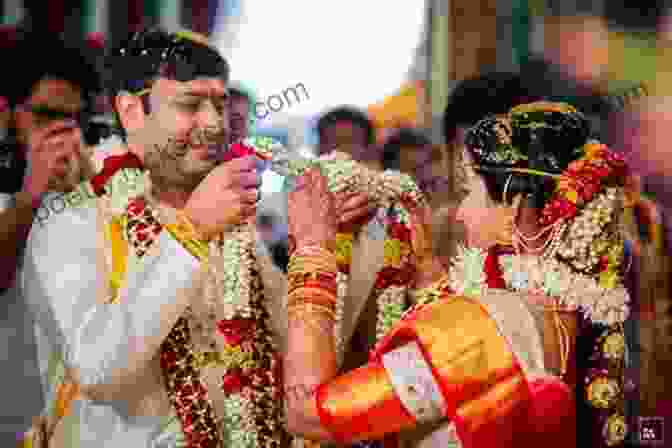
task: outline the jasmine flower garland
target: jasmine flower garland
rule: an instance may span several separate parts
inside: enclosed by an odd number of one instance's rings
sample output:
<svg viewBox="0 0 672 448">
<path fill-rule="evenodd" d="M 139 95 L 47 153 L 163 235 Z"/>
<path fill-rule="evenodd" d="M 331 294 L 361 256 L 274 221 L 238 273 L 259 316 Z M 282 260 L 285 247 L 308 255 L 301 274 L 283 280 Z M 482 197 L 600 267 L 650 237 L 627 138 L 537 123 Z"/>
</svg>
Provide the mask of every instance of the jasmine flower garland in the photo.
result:
<svg viewBox="0 0 672 448">
<path fill-rule="evenodd" d="M 556 297 L 570 310 L 580 310 L 593 322 L 603 324 L 608 326 L 624 322 L 629 314 L 629 295 L 623 286 L 609 289 L 601 287 L 598 281 L 588 276 L 572 272 L 570 268 L 556 260 L 541 260 L 536 256 L 514 255 L 500 255 L 499 260 L 508 289 L 529 294 L 542 294 L 552 297 Z M 450 286 L 458 294 L 475 297 L 479 297 L 487 287 L 484 269 L 485 251 L 477 248 L 466 248 L 462 246 L 458 248 L 458 254 L 449 272 Z"/>
</svg>

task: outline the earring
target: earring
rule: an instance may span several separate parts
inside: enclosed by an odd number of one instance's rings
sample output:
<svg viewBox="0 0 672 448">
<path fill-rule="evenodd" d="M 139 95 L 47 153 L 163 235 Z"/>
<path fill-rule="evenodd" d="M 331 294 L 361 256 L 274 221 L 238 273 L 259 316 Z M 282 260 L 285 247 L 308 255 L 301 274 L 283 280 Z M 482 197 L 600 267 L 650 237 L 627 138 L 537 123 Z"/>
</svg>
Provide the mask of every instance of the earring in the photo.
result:
<svg viewBox="0 0 672 448">
<path fill-rule="evenodd" d="M 510 174 L 507 179 L 505 183 L 503 191 L 503 195 L 502 202 L 505 204 L 507 204 L 507 196 L 508 190 L 510 186 L 512 180 L 513 174 Z"/>
<path fill-rule="evenodd" d="M 496 239 L 496 244 L 507 247 L 513 246 L 515 223 L 517 217 L 519 205 L 522 199 L 522 195 L 520 193 L 514 197 L 511 205 L 504 204 L 501 208 L 502 218 L 503 222 L 501 226 L 501 229 L 498 233 Z M 506 186 L 509 186 L 511 177 L 508 178 Z M 505 196 L 506 198 L 506 191 Z"/>
<path fill-rule="evenodd" d="M 496 239 L 496 244 L 502 246 L 512 246 L 513 242 L 513 235 L 514 223 L 516 216 L 517 209 L 515 209 L 512 207 L 502 207 L 501 211 L 503 215 L 502 219 L 503 221 L 501 229 L 498 233 Z"/>
</svg>

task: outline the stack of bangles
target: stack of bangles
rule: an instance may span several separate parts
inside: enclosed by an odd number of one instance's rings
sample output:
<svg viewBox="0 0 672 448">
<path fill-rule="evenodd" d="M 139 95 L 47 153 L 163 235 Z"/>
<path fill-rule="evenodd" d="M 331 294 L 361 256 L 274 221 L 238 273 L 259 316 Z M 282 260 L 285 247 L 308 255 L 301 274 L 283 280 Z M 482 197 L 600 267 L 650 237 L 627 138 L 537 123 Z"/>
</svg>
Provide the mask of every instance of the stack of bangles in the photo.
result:
<svg viewBox="0 0 672 448">
<path fill-rule="evenodd" d="M 292 255 L 288 267 L 288 317 L 291 319 L 295 317 L 300 318 L 310 315 L 322 315 L 334 323 L 336 316 L 337 282 L 336 280 L 337 268 L 336 256 L 332 251 L 320 246 L 304 246 L 296 249 Z"/>
</svg>

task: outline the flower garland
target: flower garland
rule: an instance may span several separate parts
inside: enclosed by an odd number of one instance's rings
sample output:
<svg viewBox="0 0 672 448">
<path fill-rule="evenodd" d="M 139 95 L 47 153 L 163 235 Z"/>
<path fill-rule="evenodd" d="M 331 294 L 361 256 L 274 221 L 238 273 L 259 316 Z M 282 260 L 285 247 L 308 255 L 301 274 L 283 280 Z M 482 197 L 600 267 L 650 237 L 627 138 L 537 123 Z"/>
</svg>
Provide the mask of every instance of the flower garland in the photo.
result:
<svg viewBox="0 0 672 448">
<path fill-rule="evenodd" d="M 424 196 L 410 176 L 394 171 L 378 173 L 351 159 L 348 155 L 338 152 L 316 159 L 297 158 L 275 151 L 272 163 L 275 170 L 287 176 L 298 177 L 310 168 L 318 168 L 325 175 L 330 191 L 334 192 L 351 191 L 366 192 L 379 209 L 387 211 L 380 219 L 386 230 L 385 251 L 385 259 L 383 267 L 377 274 L 372 294 L 378 305 L 377 328 L 378 339 L 383 336 L 400 318 L 406 306 L 406 298 L 414 270 L 411 258 L 411 239 L 409 207 L 420 204 L 425 204 Z M 337 247 L 336 252 L 341 274 L 338 279 L 347 284 L 354 234 L 338 234 L 337 239 Z M 339 295 L 339 302 L 345 298 Z"/>
<path fill-rule="evenodd" d="M 481 249 L 461 246 L 448 274 L 450 288 L 458 294 L 475 297 L 483 295 L 497 277 L 503 279 L 502 289 L 506 289 L 532 295 L 540 294 L 557 298 L 564 308 L 571 311 L 579 310 L 593 323 L 609 326 L 623 324 L 629 315 L 629 296 L 623 285 L 613 288 L 603 288 L 594 278 L 575 273 L 564 264 L 556 260 L 542 260 L 538 257 L 525 255 L 500 255 L 494 256 Z"/>
<path fill-rule="evenodd" d="M 189 447 L 232 446 L 248 447 L 263 446 L 282 446 L 289 440 L 283 429 L 279 381 L 279 362 L 270 329 L 267 325 L 268 313 L 263 304 L 263 293 L 253 257 L 251 230 L 242 226 L 232 232 L 231 237 L 211 243 L 209 260 L 206 264 L 209 268 L 209 277 L 204 286 L 206 308 L 211 312 L 206 316 L 190 307 L 180 319 L 162 345 L 160 359 L 169 394 Z M 137 257 L 145 256 L 162 228 L 160 211 L 147 195 L 149 184 L 148 175 L 137 168 L 132 154 L 109 159 L 106 169 L 91 181 L 95 189 L 103 189 L 114 221 L 125 223 L 125 238 L 133 246 Z M 219 386 L 226 396 L 222 403 L 224 413 L 219 417 L 210 399 L 206 384 L 201 378 L 203 370 L 213 368 L 222 373 Z M 203 350 L 203 339 L 210 339 L 209 350 Z M 222 340 L 215 341 L 217 333 Z"/>
<path fill-rule="evenodd" d="M 584 157 L 570 163 L 559 179 L 554 195 L 548 200 L 544 208 L 540 219 L 543 226 L 550 225 L 561 219 L 570 220 L 576 216 L 580 208 L 590 203 L 595 196 L 606 186 L 617 184 L 622 181 L 626 173 L 626 165 L 622 156 L 609 150 L 606 145 L 595 142 L 589 142 L 583 146 Z"/>
</svg>

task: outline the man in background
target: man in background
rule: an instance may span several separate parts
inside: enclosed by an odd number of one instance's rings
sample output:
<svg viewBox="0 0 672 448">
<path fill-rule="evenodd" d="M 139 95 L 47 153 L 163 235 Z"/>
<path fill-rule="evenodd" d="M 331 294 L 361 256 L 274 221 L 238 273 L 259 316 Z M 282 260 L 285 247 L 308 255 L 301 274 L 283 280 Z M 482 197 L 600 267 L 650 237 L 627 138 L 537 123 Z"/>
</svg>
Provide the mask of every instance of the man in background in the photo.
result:
<svg viewBox="0 0 672 448">
<path fill-rule="evenodd" d="M 233 143 L 244 140 L 249 137 L 251 124 L 254 120 L 252 109 L 253 98 L 245 90 L 242 86 L 234 86 L 229 88 L 230 100 L 230 115 L 231 137 Z"/>
<path fill-rule="evenodd" d="M 319 139 L 318 151 L 320 155 L 327 154 L 337 148 L 339 151 L 347 153 L 354 159 L 362 162 L 374 169 L 380 170 L 382 166 L 379 152 L 375 146 L 375 129 L 373 123 L 365 113 L 355 108 L 348 106 L 340 106 L 327 112 L 318 120 L 317 127 Z"/>
<path fill-rule="evenodd" d="M 412 128 L 402 128 L 391 134 L 384 143 L 382 151 L 382 162 L 384 170 L 396 170 L 409 175 L 415 180 L 423 191 L 431 196 L 433 192 L 442 188 L 447 188 L 447 185 L 442 185 L 441 178 L 434 175 L 432 167 L 436 154 L 430 139 L 422 133 Z"/>
<path fill-rule="evenodd" d="M 15 446 L 17 436 L 30 426 L 32 418 L 42 410 L 44 400 L 40 380 L 38 360 L 33 323 L 20 290 L 16 284 L 17 272 L 21 268 L 19 260 L 30 228 L 51 213 L 58 197 L 71 190 L 81 181 L 91 174 L 87 150 L 81 137 L 87 121 L 85 113 L 89 94 L 97 88 L 97 73 L 78 49 L 72 48 L 50 36 L 46 38 L 30 33 L 22 39 L 5 60 L 21 56 L 24 61 L 18 69 L 6 71 L 2 94 L 8 99 L 4 112 L 8 120 L 7 132 L 0 146 L 0 266 L 0 345 L 0 368 L 3 380 L 0 385 L 0 446 Z"/>
</svg>

